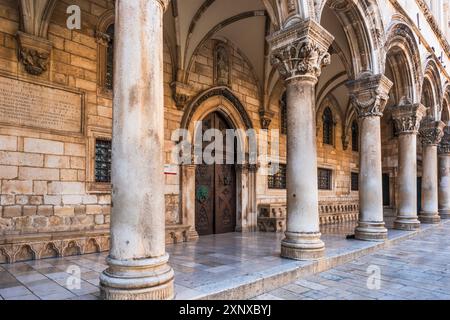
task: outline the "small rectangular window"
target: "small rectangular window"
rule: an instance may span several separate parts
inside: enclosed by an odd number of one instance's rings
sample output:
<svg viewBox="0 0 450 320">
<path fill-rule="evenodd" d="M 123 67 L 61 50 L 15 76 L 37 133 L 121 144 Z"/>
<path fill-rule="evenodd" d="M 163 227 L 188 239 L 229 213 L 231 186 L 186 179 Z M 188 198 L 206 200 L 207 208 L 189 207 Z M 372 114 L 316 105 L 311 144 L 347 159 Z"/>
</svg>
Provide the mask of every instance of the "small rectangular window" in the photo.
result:
<svg viewBox="0 0 450 320">
<path fill-rule="evenodd" d="M 332 190 L 332 170 L 326 169 L 318 169 L 318 186 L 319 190 Z"/>
<path fill-rule="evenodd" d="M 95 143 L 95 181 L 99 183 L 111 183 L 111 173 L 112 151 L 112 144 L 110 140 L 97 139 Z"/>
<path fill-rule="evenodd" d="M 269 175 L 268 178 L 268 188 L 271 189 L 275 189 L 282 190 L 286 189 L 286 171 L 287 167 L 286 164 L 279 164 L 279 169 L 277 173 L 273 175 Z"/>
<path fill-rule="evenodd" d="M 359 191 L 359 174 L 357 173 L 351 173 L 351 191 Z"/>
</svg>

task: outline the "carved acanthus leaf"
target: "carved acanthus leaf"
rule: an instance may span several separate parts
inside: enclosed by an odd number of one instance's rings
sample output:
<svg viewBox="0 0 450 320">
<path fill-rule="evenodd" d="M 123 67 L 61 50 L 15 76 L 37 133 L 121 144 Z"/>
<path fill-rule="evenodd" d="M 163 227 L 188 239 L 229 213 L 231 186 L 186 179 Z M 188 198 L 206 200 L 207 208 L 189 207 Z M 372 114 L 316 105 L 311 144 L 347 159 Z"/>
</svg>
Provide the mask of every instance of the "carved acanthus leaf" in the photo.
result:
<svg viewBox="0 0 450 320">
<path fill-rule="evenodd" d="M 439 144 L 444 136 L 444 130 L 445 124 L 441 121 L 436 121 L 432 119 L 427 119 L 422 122 L 421 127 L 419 131 L 421 141 L 423 145 L 428 146 L 439 145 Z"/>
<path fill-rule="evenodd" d="M 282 78 L 288 80 L 303 76 L 308 76 L 316 78 L 320 76 L 323 67 L 331 63 L 331 57 L 328 50 L 334 38 L 317 23 L 311 20 L 307 21 L 300 23 L 276 33 L 268 39 L 272 47 L 271 63 L 277 68 Z"/>
</svg>

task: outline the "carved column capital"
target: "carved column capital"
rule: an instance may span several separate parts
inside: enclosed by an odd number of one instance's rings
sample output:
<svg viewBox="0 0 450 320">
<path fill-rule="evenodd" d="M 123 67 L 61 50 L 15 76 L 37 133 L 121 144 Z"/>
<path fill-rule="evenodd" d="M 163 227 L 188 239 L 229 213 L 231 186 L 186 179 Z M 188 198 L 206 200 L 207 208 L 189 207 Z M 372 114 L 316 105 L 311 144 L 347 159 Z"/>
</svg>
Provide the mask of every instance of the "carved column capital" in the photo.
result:
<svg viewBox="0 0 450 320">
<path fill-rule="evenodd" d="M 444 130 L 445 124 L 441 121 L 436 121 L 432 119 L 426 119 L 421 125 L 419 132 L 421 141 L 424 146 L 438 146 L 444 136 Z"/>
<path fill-rule="evenodd" d="M 444 131 L 444 135 L 438 147 L 439 154 L 443 154 L 450 155 L 450 129 L 449 127 L 445 127 Z"/>
<path fill-rule="evenodd" d="M 26 71 L 30 74 L 38 76 L 42 74 L 48 70 L 48 64 L 49 64 L 52 47 L 52 43 L 46 39 L 35 36 L 19 31 L 16 35 L 17 40 L 19 48 L 18 53 L 18 58 L 20 62 L 24 65 Z"/>
<path fill-rule="evenodd" d="M 382 116 L 389 98 L 389 92 L 393 84 L 388 78 L 381 74 L 377 75 L 374 75 L 369 72 L 363 74 L 355 80 L 347 83 L 350 93 L 350 98 L 356 109 L 360 118 Z"/>
<path fill-rule="evenodd" d="M 272 65 L 276 66 L 279 72 L 281 77 L 287 81 L 306 76 L 316 80 L 320 75 L 323 67 L 331 63 L 331 57 L 328 50 L 333 40 L 333 36 L 316 22 L 312 20 L 308 20 L 294 25 L 288 28 L 275 33 L 268 37 L 268 41 L 271 45 L 272 50 L 271 59 Z"/>
<path fill-rule="evenodd" d="M 419 132 L 420 124 L 423 118 L 426 114 L 426 107 L 421 104 L 412 104 L 408 105 L 403 105 L 392 108 L 392 115 L 396 131 L 399 134 L 416 134 Z"/>
</svg>

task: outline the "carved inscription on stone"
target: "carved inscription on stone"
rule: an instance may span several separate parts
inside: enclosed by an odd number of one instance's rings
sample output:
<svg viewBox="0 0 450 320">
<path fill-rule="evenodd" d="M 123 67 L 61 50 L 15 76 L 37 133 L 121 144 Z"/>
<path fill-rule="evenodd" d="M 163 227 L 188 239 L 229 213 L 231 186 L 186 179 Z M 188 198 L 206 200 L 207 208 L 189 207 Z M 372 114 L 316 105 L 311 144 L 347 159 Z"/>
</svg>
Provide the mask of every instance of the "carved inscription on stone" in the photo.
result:
<svg viewBox="0 0 450 320">
<path fill-rule="evenodd" d="M 43 129 L 61 131 L 71 133 L 82 133 L 82 96 L 83 95 L 58 89 L 17 80 L 4 77 L 0 77 L 0 123 L 20 126 L 33 127 Z"/>
</svg>

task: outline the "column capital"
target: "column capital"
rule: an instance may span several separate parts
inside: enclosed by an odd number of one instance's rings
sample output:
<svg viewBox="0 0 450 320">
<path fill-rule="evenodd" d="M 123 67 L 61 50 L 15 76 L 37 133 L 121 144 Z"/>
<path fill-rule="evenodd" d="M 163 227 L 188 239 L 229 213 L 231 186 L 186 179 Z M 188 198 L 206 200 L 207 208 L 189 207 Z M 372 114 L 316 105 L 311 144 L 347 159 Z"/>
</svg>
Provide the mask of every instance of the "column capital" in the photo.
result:
<svg viewBox="0 0 450 320">
<path fill-rule="evenodd" d="M 450 129 L 449 127 L 445 127 L 444 131 L 444 135 L 438 148 L 439 154 L 443 154 L 450 155 Z"/>
<path fill-rule="evenodd" d="M 400 134 L 416 134 L 419 132 L 420 124 L 423 118 L 426 114 L 426 107 L 421 104 L 408 104 L 397 106 L 392 108 L 392 115 L 397 133 Z"/>
<path fill-rule="evenodd" d="M 444 135 L 444 130 L 445 124 L 441 121 L 436 121 L 433 119 L 427 118 L 429 119 L 424 120 L 419 131 L 421 141 L 423 145 L 428 146 L 438 146 L 441 141 Z"/>
<path fill-rule="evenodd" d="M 350 92 L 350 98 L 356 109 L 360 118 L 382 116 L 389 98 L 389 92 L 393 84 L 387 77 L 382 74 L 374 75 L 370 72 L 363 72 L 356 80 L 350 81 L 346 84 Z"/>
<path fill-rule="evenodd" d="M 271 62 L 278 70 L 282 78 L 287 81 L 293 80 L 302 77 L 308 77 L 315 82 L 320 75 L 323 67 L 331 63 L 331 57 L 328 50 L 332 43 L 334 38 L 331 34 L 316 22 L 312 20 L 307 20 L 275 33 L 267 38 L 268 42 L 270 43 L 272 52 L 271 57 Z"/>
</svg>

